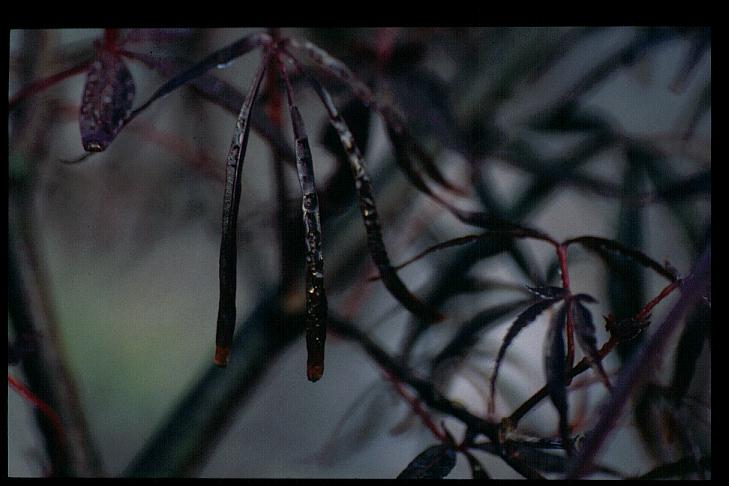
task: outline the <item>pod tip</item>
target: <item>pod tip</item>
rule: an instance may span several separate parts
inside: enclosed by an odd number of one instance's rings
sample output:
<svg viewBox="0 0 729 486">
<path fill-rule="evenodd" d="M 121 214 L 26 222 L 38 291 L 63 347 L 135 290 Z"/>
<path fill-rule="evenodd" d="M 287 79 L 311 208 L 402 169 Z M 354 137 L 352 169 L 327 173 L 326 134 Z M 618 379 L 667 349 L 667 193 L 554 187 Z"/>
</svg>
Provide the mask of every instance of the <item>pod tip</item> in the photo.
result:
<svg viewBox="0 0 729 486">
<path fill-rule="evenodd" d="M 228 346 L 224 346 L 216 345 L 214 360 L 214 364 L 219 367 L 223 368 L 227 366 L 229 356 L 230 352 L 230 348 Z"/>
</svg>

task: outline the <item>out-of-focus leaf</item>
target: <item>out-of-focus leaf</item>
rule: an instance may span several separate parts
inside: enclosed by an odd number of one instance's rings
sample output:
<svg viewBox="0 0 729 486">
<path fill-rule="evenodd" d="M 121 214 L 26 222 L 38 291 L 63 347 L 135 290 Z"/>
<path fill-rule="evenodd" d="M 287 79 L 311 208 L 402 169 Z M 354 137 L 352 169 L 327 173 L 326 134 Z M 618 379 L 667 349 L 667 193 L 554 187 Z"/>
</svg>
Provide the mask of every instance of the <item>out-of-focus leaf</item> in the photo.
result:
<svg viewBox="0 0 729 486">
<path fill-rule="evenodd" d="M 703 247 L 703 228 L 701 227 L 702 221 L 698 221 L 694 211 L 682 200 L 669 197 L 664 199 L 671 210 L 673 215 L 681 224 L 691 244 L 692 250 L 696 252 Z M 646 160 L 644 167 L 647 175 L 654 185 L 660 191 L 670 187 L 679 181 L 680 177 L 666 160 L 662 158 L 657 157 Z M 680 191 L 680 187 L 676 185 L 676 194 Z"/>
<path fill-rule="evenodd" d="M 670 390 L 671 398 L 675 404 L 679 404 L 686 395 L 695 372 L 698 359 L 703 349 L 707 334 L 711 327 L 711 308 L 706 305 L 699 305 L 695 311 L 690 315 L 682 334 L 675 354 L 674 367 Z"/>
<path fill-rule="evenodd" d="M 81 104 L 79 123 L 83 148 L 88 152 L 99 152 L 105 150 L 121 129 L 131 109 L 135 94 L 135 86 L 132 76 L 124 62 L 118 55 L 103 50 L 91 65 L 88 71 Z"/>
<path fill-rule="evenodd" d="M 578 102 L 572 101 L 555 107 L 551 110 L 541 112 L 536 115 L 530 120 L 529 124 L 531 128 L 543 131 L 562 133 L 564 132 L 609 130 L 610 126 L 606 119 L 596 113 L 581 110 Z"/>
<path fill-rule="evenodd" d="M 559 103 L 577 99 L 603 83 L 611 75 L 618 69 L 633 65 L 645 56 L 652 47 L 675 38 L 675 32 L 668 28 L 654 28 L 650 27 L 639 29 L 632 41 L 600 61 L 592 64 L 582 77 L 571 85 L 560 98 Z"/>
<path fill-rule="evenodd" d="M 513 238 L 503 236 L 499 238 L 478 240 L 471 245 L 461 248 L 449 263 L 436 269 L 436 273 L 439 277 L 425 300 L 432 306 L 437 307 L 453 296 L 468 289 L 463 285 L 469 283 L 464 277 L 475 264 L 485 259 L 501 253 L 508 249 Z M 413 326 L 404 339 L 402 350 L 403 356 L 407 357 L 411 349 L 417 341 L 429 327 L 429 323 L 415 322 Z"/>
<path fill-rule="evenodd" d="M 404 262 L 393 267 L 394 269 L 399 270 L 419 260 L 425 256 L 433 252 L 444 249 L 463 245 L 475 242 L 484 239 L 500 239 L 512 237 L 515 238 L 521 237 L 526 234 L 522 229 L 516 230 L 495 231 L 478 235 L 467 235 L 451 239 L 431 246 L 422 251 Z M 371 280 L 377 280 L 382 277 L 376 277 Z"/>
<path fill-rule="evenodd" d="M 564 456 L 550 453 L 535 447 L 519 447 L 519 455 L 532 467 L 544 473 L 564 473 L 566 469 L 567 458 Z M 612 468 L 597 464 L 593 467 L 593 471 L 609 475 L 620 478 L 621 474 Z M 562 448 L 560 443 L 560 449 Z"/>
<path fill-rule="evenodd" d="M 421 41 L 405 41 L 395 45 L 386 61 L 385 70 L 393 76 L 403 73 L 404 71 L 411 72 L 417 68 L 417 64 L 424 58 L 427 51 L 427 44 Z"/>
<path fill-rule="evenodd" d="M 663 187 L 659 188 L 656 192 L 658 197 L 667 201 L 674 202 L 680 202 L 697 195 L 702 195 L 711 196 L 711 171 L 703 171 L 696 174 L 671 183 Z"/>
<path fill-rule="evenodd" d="M 318 462 L 324 465 L 331 465 L 348 459 L 363 449 L 392 424 L 396 412 L 401 401 L 393 396 L 391 385 L 385 381 L 376 381 L 359 395 L 346 410 L 333 428 L 331 435 L 316 456 Z"/>
<path fill-rule="evenodd" d="M 443 146 L 458 151 L 463 151 L 463 146 L 449 100 L 449 92 L 444 83 L 434 74 L 423 69 L 410 69 L 391 76 L 390 79 L 398 105 L 404 112 L 409 126 L 413 127 L 413 132 L 428 137 L 437 139 Z"/>
<path fill-rule="evenodd" d="M 398 166 L 411 183 L 421 192 L 437 200 L 439 199 L 428 186 L 415 164 L 411 153 L 411 149 L 406 139 L 393 128 L 388 127 L 387 131 L 394 150 L 395 160 Z"/>
<path fill-rule="evenodd" d="M 620 264 L 611 258 L 613 256 L 619 256 L 633 261 L 643 266 L 651 269 L 671 281 L 676 281 L 676 276 L 672 270 L 657 262 L 639 251 L 628 247 L 614 240 L 600 237 L 587 236 L 570 239 L 569 244 L 576 243 L 598 254 L 614 270 L 625 272 L 625 266 Z M 641 299 L 641 306 L 644 302 Z"/>
<path fill-rule="evenodd" d="M 566 371 L 566 356 L 563 332 L 566 322 L 568 307 L 573 303 L 570 301 L 561 306 L 559 310 L 554 314 L 545 339 L 545 351 L 544 355 L 547 386 L 550 398 L 559 414 L 559 429 L 561 438 L 568 454 L 572 455 L 572 446 L 570 438 L 570 431 L 568 417 L 568 410 Z"/>
<path fill-rule="evenodd" d="M 504 233 L 508 236 L 515 238 L 532 238 L 547 241 L 551 241 L 550 237 L 541 231 L 511 222 L 495 214 L 478 211 L 463 210 L 452 206 L 446 203 L 445 206 L 461 221 L 466 224 L 479 227 L 494 232 Z"/>
<path fill-rule="evenodd" d="M 537 174 L 533 180 L 514 203 L 509 211 L 511 218 L 516 219 L 522 219 L 527 214 L 536 210 L 552 191 L 564 182 L 569 180 L 570 175 L 593 158 L 609 148 L 614 141 L 611 135 L 602 131 L 589 132 L 579 145 L 559 158 L 556 164 L 549 160 L 545 160 L 525 143 L 511 143 L 501 155 L 508 160 L 518 162 L 520 166 Z"/>
<path fill-rule="evenodd" d="M 536 319 L 540 314 L 553 305 L 561 300 L 561 298 L 554 298 L 550 299 L 544 299 L 535 303 L 520 314 L 508 330 L 499 349 L 495 363 L 495 367 L 490 382 L 490 391 L 489 410 L 493 414 L 495 406 L 495 387 L 499 369 L 508 347 L 519 332 Z"/>
<path fill-rule="evenodd" d="M 469 463 L 470 469 L 471 469 L 472 479 L 491 479 L 488 473 L 478 459 L 470 453 L 465 453 L 466 457 Z"/>
<path fill-rule="evenodd" d="M 642 422 L 639 431 L 649 450 L 659 462 L 665 462 L 673 458 L 677 447 L 693 462 L 692 471 L 698 471 L 700 477 L 704 476 L 703 471 L 699 465 L 701 454 L 700 450 L 690 432 L 688 424 L 671 399 L 671 389 L 652 383 L 647 383 L 642 389 L 637 401 L 635 412 L 636 418 Z"/>
<path fill-rule="evenodd" d="M 443 362 L 457 356 L 463 356 L 475 345 L 479 338 L 479 335 L 491 325 L 530 301 L 524 300 L 520 300 L 514 302 L 503 304 L 489 308 L 478 313 L 472 318 L 465 323 L 459 326 L 459 330 L 451 340 L 436 356 L 432 361 L 432 368 L 435 369 Z"/>
<path fill-rule="evenodd" d="M 191 89 L 203 98 L 218 105 L 236 117 L 245 97 L 242 92 L 228 83 L 210 74 L 204 74 L 196 78 L 190 80 L 189 85 Z M 281 136 L 281 132 L 266 115 L 266 110 L 254 110 L 251 115 L 252 128 L 261 134 L 287 163 L 295 167 L 295 155 L 294 151 Z M 134 52 L 124 50 L 123 54 L 127 57 L 138 61 L 166 77 L 176 76 L 180 71 L 193 68 L 190 63 L 171 57 L 152 56 L 144 53 Z"/>
<path fill-rule="evenodd" d="M 688 473 L 697 472 L 694 459 L 690 457 L 687 457 L 672 463 L 660 465 L 647 473 L 635 478 L 636 479 L 646 480 L 655 479 L 668 479 Z M 711 457 L 706 457 L 699 460 L 700 467 L 705 471 L 710 472 L 711 470 Z"/>
<path fill-rule="evenodd" d="M 421 453 L 412 461 L 408 465 L 397 477 L 397 479 L 443 479 L 449 474 L 456 464 L 456 452 L 453 447 L 449 445 L 442 444 L 430 447 Z"/>
<path fill-rule="evenodd" d="M 687 140 L 692 137 L 697 126 L 703 117 L 711 108 L 711 78 L 709 77 L 704 86 L 700 91 L 692 104 L 681 129 L 683 133 L 683 139 Z"/>
<path fill-rule="evenodd" d="M 164 84 L 145 102 L 131 113 L 126 123 L 130 121 L 155 101 L 194 79 L 200 77 L 208 71 L 219 66 L 224 66 L 237 58 L 262 45 L 270 39 L 267 34 L 258 32 L 246 36 L 214 52 L 201 61 L 195 64 L 183 72 L 178 74 Z"/>
<path fill-rule="evenodd" d="M 135 28 L 126 32 L 120 44 L 152 41 L 156 43 L 165 42 L 178 42 L 190 38 L 194 33 L 194 29 L 186 28 Z"/>
<path fill-rule="evenodd" d="M 691 40 L 691 46 L 684 59 L 679 70 L 671 84 L 672 89 L 680 92 L 684 90 L 690 78 L 699 62 L 711 47 L 711 27 L 705 27 L 693 32 L 693 37 Z"/>
<path fill-rule="evenodd" d="M 508 219 L 504 206 L 497 198 L 490 178 L 486 176 L 485 170 L 472 173 L 472 178 L 476 193 L 484 208 L 488 212 L 496 214 L 503 219 Z M 545 283 L 541 270 L 535 261 L 534 257 L 530 251 L 514 241 L 508 250 L 515 262 L 528 278 L 536 285 L 544 285 Z"/>
<path fill-rule="evenodd" d="M 635 316 L 645 303 L 645 280 L 643 270 L 629 261 L 614 259 L 612 269 L 617 267 L 618 271 L 610 272 L 608 278 L 608 292 L 611 310 L 614 315 L 620 317 Z M 617 233 L 615 239 L 629 248 L 641 248 L 643 244 L 644 208 L 623 201 L 620 206 L 617 223 Z M 624 193 L 626 198 L 643 192 L 644 185 L 644 168 L 647 162 L 656 155 L 651 152 L 635 147 L 626 147 L 625 154 L 627 165 L 623 180 Z M 622 360 L 627 359 L 641 345 L 644 335 L 640 334 L 636 339 L 618 343 L 617 351 Z M 638 252 L 635 257 L 629 257 L 644 266 L 649 266 L 653 260 L 642 258 Z M 606 261 L 613 257 L 607 256 Z"/>
</svg>

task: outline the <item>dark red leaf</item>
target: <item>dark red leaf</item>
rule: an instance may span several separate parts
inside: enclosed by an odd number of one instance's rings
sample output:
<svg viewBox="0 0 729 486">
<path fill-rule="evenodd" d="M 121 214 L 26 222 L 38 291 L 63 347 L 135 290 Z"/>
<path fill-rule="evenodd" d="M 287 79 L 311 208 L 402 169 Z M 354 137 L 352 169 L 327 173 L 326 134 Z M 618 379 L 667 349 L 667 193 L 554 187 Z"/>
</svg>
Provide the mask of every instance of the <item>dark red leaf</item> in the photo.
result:
<svg viewBox="0 0 729 486">
<path fill-rule="evenodd" d="M 414 459 L 408 465 L 397 477 L 397 479 L 443 479 L 449 474 L 456 464 L 456 453 L 452 446 L 442 444 L 429 447 Z"/>
<path fill-rule="evenodd" d="M 575 300 L 573 320 L 578 343 L 593 368 L 598 374 L 609 389 L 610 387 L 609 379 L 602 366 L 596 343 L 595 332 L 595 327 L 589 310 L 578 301 L 577 297 Z"/>
<path fill-rule="evenodd" d="M 548 393 L 559 414 L 559 432 L 567 453 L 572 455 L 572 448 L 568 418 L 568 410 L 566 368 L 566 354 L 563 333 L 566 322 L 568 307 L 573 303 L 571 301 L 561 306 L 553 317 L 545 341 L 545 368 Z"/>
<path fill-rule="evenodd" d="M 117 55 L 103 50 L 98 57 L 92 64 L 88 72 L 83 94 L 79 120 L 82 143 L 85 151 L 92 152 L 99 152 L 105 150 L 120 130 L 131 110 L 135 94 L 135 86 L 131 74 L 122 59 Z"/>
<path fill-rule="evenodd" d="M 495 366 L 490 382 L 490 392 L 489 411 L 493 414 L 495 407 L 495 385 L 501 363 L 505 355 L 506 350 L 518 333 L 537 318 L 540 314 L 553 305 L 561 300 L 561 298 L 554 298 L 538 301 L 529 307 L 518 316 L 507 332 L 503 340 L 496 359 Z"/>
<path fill-rule="evenodd" d="M 666 278 L 670 281 L 676 281 L 676 275 L 670 269 L 647 256 L 641 252 L 627 247 L 616 241 L 604 238 L 591 236 L 585 236 L 576 238 L 567 241 L 566 244 L 578 243 L 587 249 L 595 252 L 609 262 L 608 257 L 612 255 L 618 255 L 632 260 L 639 264 L 655 271 Z"/>
</svg>

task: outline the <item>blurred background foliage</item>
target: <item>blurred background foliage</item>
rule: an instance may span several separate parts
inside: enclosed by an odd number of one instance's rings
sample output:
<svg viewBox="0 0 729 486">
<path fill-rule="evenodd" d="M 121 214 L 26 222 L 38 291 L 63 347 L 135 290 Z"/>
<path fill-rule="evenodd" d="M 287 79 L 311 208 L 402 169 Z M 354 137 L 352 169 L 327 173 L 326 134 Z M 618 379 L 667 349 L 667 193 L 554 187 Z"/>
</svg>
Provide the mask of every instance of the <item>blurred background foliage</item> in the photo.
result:
<svg viewBox="0 0 729 486">
<path fill-rule="evenodd" d="M 440 190 L 442 197 L 547 231 L 558 240 L 583 235 L 604 236 L 638 249 L 686 275 L 711 235 L 711 30 L 704 28 L 566 27 L 450 28 L 282 29 L 282 35 L 311 40 L 346 63 L 355 74 L 400 111 L 447 179 L 465 192 L 465 198 Z M 205 100 L 192 89 L 179 89 L 162 99 L 126 128 L 107 150 L 73 166 L 58 162 L 82 154 L 77 118 L 85 76 L 78 74 L 24 100 L 9 112 L 9 237 L 31 248 L 49 333 L 56 335 L 104 475 L 131 473 L 150 440 L 174 419 L 184 396 L 210 371 L 218 293 L 218 266 L 224 163 L 237 113 Z M 410 288 L 449 317 L 436 327 L 418 323 L 377 283 L 366 279 L 377 272 L 368 257 L 348 167 L 313 93 L 297 83 L 297 95 L 309 133 L 322 201 L 326 284 L 333 313 L 350 321 L 474 413 L 484 415 L 493 360 L 517 307 L 523 284 L 558 283 L 556 262 L 551 248 L 528 240 L 509 245 L 491 241 L 436 252 L 398 272 Z M 291 344 L 231 359 L 260 361 L 237 397 L 226 402 L 220 427 L 196 458 L 163 473 L 212 477 L 394 477 L 435 439 L 358 345 L 330 333 L 325 377 L 315 385 L 306 381 L 304 340 L 293 334 Z M 711 455 L 710 311 L 696 311 L 628 413 L 599 460 L 627 477 L 682 458 L 688 446 L 699 458 Z M 398 168 L 382 122 L 333 80 L 324 80 L 349 123 L 371 169 L 387 247 L 394 263 L 402 262 L 432 244 L 474 232 L 413 187 Z M 267 142 L 253 132 L 245 164 L 239 224 L 238 308 L 242 321 L 264 303 L 280 280 L 274 166 Z M 572 288 L 595 296 L 600 303 L 592 307 L 600 344 L 607 339 L 600 315 L 631 316 L 660 291 L 664 282 L 639 266 L 615 264 L 609 269 L 592 255 L 576 250 L 570 253 Z M 102 29 L 82 30 L 15 30 L 10 33 L 9 98 L 33 81 L 60 72 L 91 56 Z M 497 416 L 506 415 L 544 384 L 541 353 L 548 316 L 543 316 L 513 342 L 498 382 Z M 30 405 L 8 392 L 8 476 L 40 476 L 50 468 Z M 129 50 L 194 61 L 256 29 L 182 29 L 170 38 L 137 43 Z M 244 94 L 261 56 L 257 50 L 212 73 Z M 606 394 L 599 386 L 583 386 L 569 395 L 577 433 Z M 556 412 L 545 401 L 520 422 L 520 434 L 543 437 L 556 435 Z M 167 79 L 141 64 L 127 61 L 137 88 L 135 107 Z M 486 310 L 492 312 L 455 355 L 437 358 L 473 317 Z M 520 477 L 497 457 L 478 453 L 491 477 Z M 606 369 L 613 374 L 642 341 L 637 338 L 606 358 Z M 289 224 L 292 258 L 299 266 L 304 239 L 298 217 Z M 294 170 L 285 167 L 291 208 L 299 204 L 299 188 Z M 666 389 L 682 391 L 670 408 L 681 425 L 666 426 Z M 471 478 L 468 462 L 460 455 L 451 477 Z M 662 320 L 675 295 L 653 312 L 653 322 Z M 446 427 L 459 438 L 464 426 L 445 416 Z M 304 297 L 292 291 L 288 305 L 296 307 Z M 205 394 L 192 401 L 217 403 Z M 9 319 L 9 342 L 17 338 Z"/>
</svg>

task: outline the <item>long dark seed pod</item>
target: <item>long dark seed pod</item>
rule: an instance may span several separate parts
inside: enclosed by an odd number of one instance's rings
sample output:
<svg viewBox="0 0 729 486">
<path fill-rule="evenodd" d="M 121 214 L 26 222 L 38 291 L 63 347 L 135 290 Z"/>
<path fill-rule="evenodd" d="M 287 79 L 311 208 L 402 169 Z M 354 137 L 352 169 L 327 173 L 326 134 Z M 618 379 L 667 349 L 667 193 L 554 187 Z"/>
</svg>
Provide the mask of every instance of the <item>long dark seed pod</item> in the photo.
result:
<svg viewBox="0 0 729 486">
<path fill-rule="evenodd" d="M 406 128 L 405 121 L 398 111 L 393 107 L 378 100 L 370 88 L 353 74 L 345 64 L 318 46 L 308 41 L 301 42 L 295 39 L 289 39 L 288 44 L 304 53 L 317 67 L 346 84 L 356 97 L 366 105 L 380 114 L 387 128 L 388 133 L 393 143 L 398 150 L 397 163 L 407 176 L 419 189 L 427 194 L 432 194 L 425 184 L 422 177 L 415 167 L 410 156 L 410 150 L 418 157 L 426 173 L 432 180 L 448 190 L 460 194 L 464 192 L 446 180 L 426 151 Z"/>
<path fill-rule="evenodd" d="M 235 306 L 237 262 L 236 226 L 241 192 L 241 168 L 245 158 L 245 154 L 250 128 L 250 113 L 262 80 L 270 54 L 265 55 L 258 69 L 250 89 L 245 99 L 238 117 L 234 134 L 226 161 L 226 180 L 223 206 L 222 235 L 219 272 L 220 290 L 220 295 L 216 335 L 216 346 L 214 362 L 217 366 L 226 367 L 235 328 L 236 310 Z"/>
<path fill-rule="evenodd" d="M 321 230 L 319 208 L 311 152 L 302 117 L 293 99 L 293 90 L 282 59 L 278 58 L 280 72 L 286 89 L 296 147 L 297 171 L 303 198 L 302 208 L 306 237 L 306 312 L 307 371 L 307 378 L 313 382 L 319 380 L 323 374 L 328 306 L 323 279 L 323 256 L 321 246 Z"/>
<path fill-rule="evenodd" d="M 370 178 L 368 174 L 364 160 L 346 123 L 337 110 L 329 94 L 318 81 L 310 76 L 306 77 L 315 90 L 327 110 L 331 124 L 336 130 L 348 158 L 354 179 L 357 192 L 359 205 L 366 231 L 368 247 L 373 260 L 379 271 L 384 284 L 394 297 L 406 308 L 416 316 L 429 322 L 442 320 L 444 316 L 436 310 L 425 304 L 409 291 L 397 274 L 390 262 L 384 243 Z"/>
</svg>

